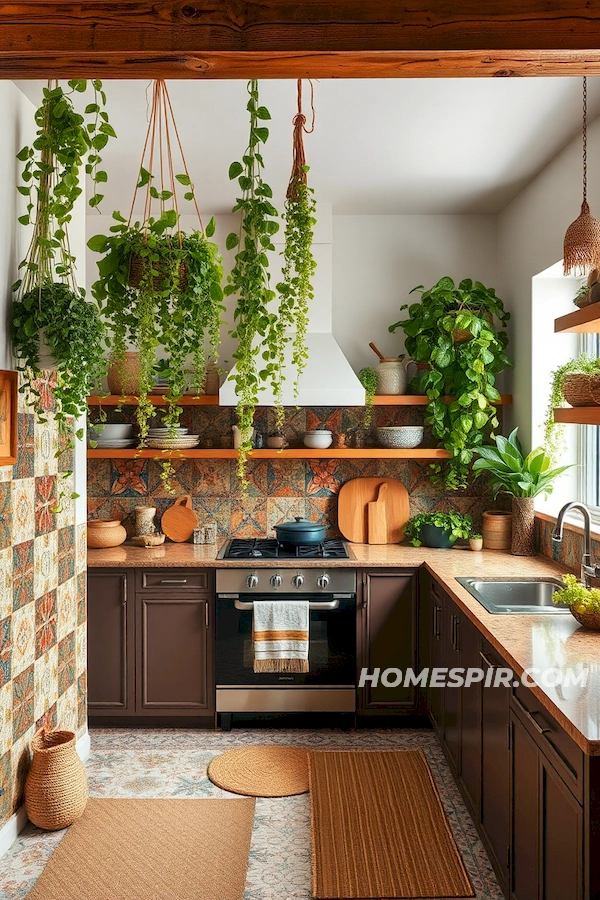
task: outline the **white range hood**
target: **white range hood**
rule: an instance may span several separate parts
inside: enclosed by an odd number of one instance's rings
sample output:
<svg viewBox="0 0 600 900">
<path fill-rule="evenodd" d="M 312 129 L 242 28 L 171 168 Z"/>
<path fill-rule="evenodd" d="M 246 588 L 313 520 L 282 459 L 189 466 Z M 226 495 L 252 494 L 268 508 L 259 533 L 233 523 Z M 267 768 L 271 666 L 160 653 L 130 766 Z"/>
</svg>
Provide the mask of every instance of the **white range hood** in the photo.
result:
<svg viewBox="0 0 600 900">
<path fill-rule="evenodd" d="M 298 396 L 294 397 L 295 369 L 291 364 L 292 347 L 290 341 L 286 348 L 285 380 L 283 384 L 283 406 L 294 406 L 319 407 L 365 406 L 365 390 L 333 336 L 332 295 L 332 218 L 330 205 L 321 204 L 318 208 L 318 218 L 313 246 L 317 267 L 313 281 L 314 296 L 309 309 L 309 328 L 306 338 L 308 357 L 306 366 L 298 382 Z M 235 366 L 220 389 L 219 400 L 221 406 L 233 406 L 237 404 L 234 381 L 231 376 L 235 374 Z M 274 406 L 274 398 L 270 385 L 264 385 L 259 395 L 259 406 Z M 272 278 L 274 285 L 279 281 L 279 272 L 273 271 Z M 279 251 L 272 261 L 274 265 L 281 260 Z M 260 365 L 263 359 L 259 356 L 256 361 Z M 284 248 L 276 245 L 278 251 Z"/>
</svg>

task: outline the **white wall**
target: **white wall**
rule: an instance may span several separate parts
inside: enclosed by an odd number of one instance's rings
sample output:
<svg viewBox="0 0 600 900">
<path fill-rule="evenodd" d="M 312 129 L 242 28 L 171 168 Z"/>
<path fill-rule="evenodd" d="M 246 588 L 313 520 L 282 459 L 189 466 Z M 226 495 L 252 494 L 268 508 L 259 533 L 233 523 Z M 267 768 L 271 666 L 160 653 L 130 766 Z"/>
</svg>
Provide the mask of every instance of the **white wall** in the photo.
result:
<svg viewBox="0 0 600 900">
<path fill-rule="evenodd" d="M 356 372 L 365 365 L 373 366 L 377 359 L 367 345 L 373 340 L 387 357 L 403 352 L 403 331 L 388 334 L 388 326 L 406 316 L 398 310 L 402 304 L 418 299 L 418 294 L 409 299 L 409 291 L 417 285 L 432 286 L 442 275 L 449 275 L 458 281 L 469 276 L 491 286 L 497 286 L 497 240 L 496 217 L 489 215 L 469 215 L 333 216 L 333 310 L 334 334 Z"/>
</svg>

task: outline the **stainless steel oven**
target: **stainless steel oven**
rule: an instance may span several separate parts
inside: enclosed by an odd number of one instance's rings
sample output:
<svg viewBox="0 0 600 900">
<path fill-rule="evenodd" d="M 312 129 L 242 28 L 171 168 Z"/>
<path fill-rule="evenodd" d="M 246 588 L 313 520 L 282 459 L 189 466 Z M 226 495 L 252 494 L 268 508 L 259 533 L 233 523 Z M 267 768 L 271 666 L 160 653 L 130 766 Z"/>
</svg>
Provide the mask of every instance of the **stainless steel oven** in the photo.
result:
<svg viewBox="0 0 600 900">
<path fill-rule="evenodd" d="M 218 569 L 216 575 L 217 600 L 216 621 L 216 708 L 223 722 L 229 722 L 232 713 L 327 712 L 354 713 L 356 690 L 356 575 L 354 570 L 342 568 L 279 568 Z M 309 673 L 255 673 L 253 669 L 252 625 L 254 605 L 267 599 L 291 600 L 300 597 L 309 601 Z"/>
</svg>

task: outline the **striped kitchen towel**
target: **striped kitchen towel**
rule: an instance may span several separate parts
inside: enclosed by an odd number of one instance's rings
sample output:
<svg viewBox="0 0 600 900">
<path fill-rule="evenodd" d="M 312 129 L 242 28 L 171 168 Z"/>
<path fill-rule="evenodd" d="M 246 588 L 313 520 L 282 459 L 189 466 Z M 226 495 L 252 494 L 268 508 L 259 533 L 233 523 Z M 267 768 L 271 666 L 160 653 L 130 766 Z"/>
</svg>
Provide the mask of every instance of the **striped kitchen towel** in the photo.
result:
<svg viewBox="0 0 600 900">
<path fill-rule="evenodd" d="M 309 671 L 309 600 L 269 601 L 254 601 L 253 624 L 254 659 L 254 671 L 258 673 L 291 672 L 301 673 Z"/>
</svg>

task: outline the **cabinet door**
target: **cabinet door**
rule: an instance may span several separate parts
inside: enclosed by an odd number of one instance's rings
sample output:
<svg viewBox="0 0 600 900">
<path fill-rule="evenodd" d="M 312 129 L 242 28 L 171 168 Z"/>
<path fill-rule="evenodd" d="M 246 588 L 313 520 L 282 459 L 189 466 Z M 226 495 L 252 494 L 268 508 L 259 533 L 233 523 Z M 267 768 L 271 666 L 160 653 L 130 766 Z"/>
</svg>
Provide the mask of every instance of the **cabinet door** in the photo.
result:
<svg viewBox="0 0 600 900">
<path fill-rule="evenodd" d="M 444 666 L 448 668 L 449 683 L 444 689 L 444 725 L 443 738 L 447 752 L 453 762 L 457 775 L 461 770 L 461 757 L 460 753 L 461 737 L 461 720 L 462 692 L 460 686 L 451 686 L 451 669 L 461 667 L 460 646 L 460 619 L 453 602 L 449 598 L 444 602 L 443 623 L 444 647 Z"/>
<path fill-rule="evenodd" d="M 359 714 L 381 711 L 385 713 L 417 711 L 419 704 L 419 693 L 416 685 L 403 686 L 407 667 L 417 671 L 418 664 L 417 603 L 417 577 L 415 572 L 379 571 L 363 573 L 361 614 L 359 618 L 359 645 L 360 649 L 359 668 L 367 668 L 369 672 L 378 667 L 382 673 L 388 668 L 402 671 L 402 679 L 396 687 L 385 686 L 380 678 L 377 686 L 369 684 L 359 689 L 358 706 Z M 388 675 L 387 680 L 396 680 Z"/>
<path fill-rule="evenodd" d="M 447 624 L 444 614 L 444 603 L 432 590 L 431 595 L 431 622 L 430 665 L 431 669 L 442 668 L 445 664 L 445 654 L 444 650 L 445 638 L 444 629 Z M 444 699 L 445 689 L 441 687 L 430 687 L 428 693 L 429 699 L 430 715 L 439 735 L 443 738 L 444 720 Z"/>
<path fill-rule="evenodd" d="M 481 682 L 476 681 L 461 688 L 461 729 L 460 733 L 461 747 L 460 753 L 461 765 L 461 782 L 470 804 L 471 811 L 477 823 L 480 819 L 482 748 L 482 724 L 481 717 L 482 687 Z M 482 664 L 480 654 L 481 641 L 479 632 L 467 618 L 460 614 L 457 636 L 461 667 L 465 668 L 465 673 L 470 669 L 480 669 Z"/>
<path fill-rule="evenodd" d="M 510 714 L 512 755 L 511 776 L 511 854 L 510 895 L 512 900 L 539 900 L 539 832 L 540 810 L 539 771 L 538 747 L 521 722 L 511 710 Z M 566 896 L 560 900 L 569 900 Z"/>
<path fill-rule="evenodd" d="M 540 805 L 541 857 L 541 900 L 582 900 L 584 868 L 583 863 L 583 810 L 552 766 L 540 752 L 541 771 L 540 776 L 541 801 Z"/>
<path fill-rule="evenodd" d="M 508 884 L 510 857 L 510 730 L 509 715 L 510 687 L 492 684 L 481 691 L 482 713 L 482 765 L 481 788 L 481 823 L 496 870 L 503 886 Z M 484 643 L 481 659 L 485 679 L 494 678 L 497 667 L 508 668 L 487 643 Z"/>
<path fill-rule="evenodd" d="M 103 570 L 89 569 L 87 578 L 88 632 L 87 650 L 88 654 L 88 703 L 90 715 L 121 715 L 133 712 L 135 703 L 134 692 L 133 636 L 134 632 L 132 577 L 132 570 Z"/>
<path fill-rule="evenodd" d="M 190 597 L 138 594 L 136 598 L 137 606 L 137 712 L 148 715 L 211 715 L 214 711 L 213 642 L 210 638 L 212 627 L 212 597 L 207 594 Z"/>
</svg>

